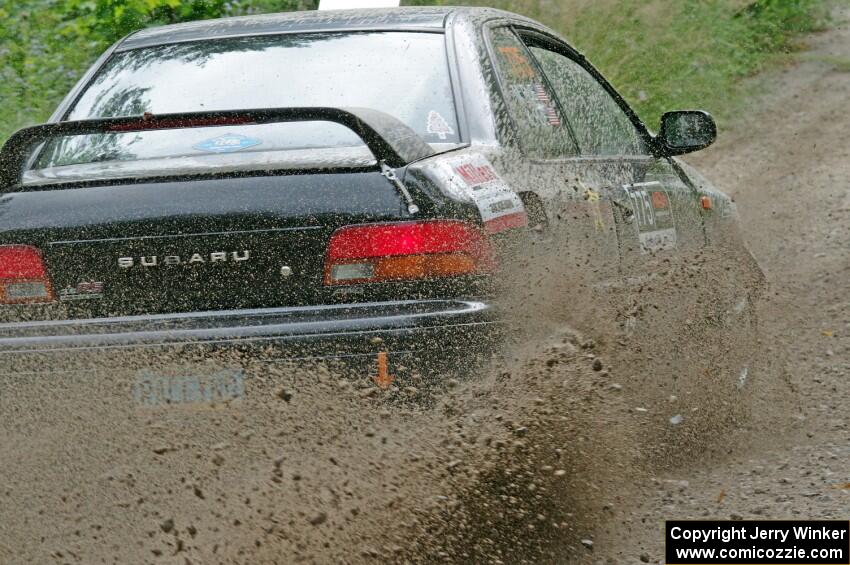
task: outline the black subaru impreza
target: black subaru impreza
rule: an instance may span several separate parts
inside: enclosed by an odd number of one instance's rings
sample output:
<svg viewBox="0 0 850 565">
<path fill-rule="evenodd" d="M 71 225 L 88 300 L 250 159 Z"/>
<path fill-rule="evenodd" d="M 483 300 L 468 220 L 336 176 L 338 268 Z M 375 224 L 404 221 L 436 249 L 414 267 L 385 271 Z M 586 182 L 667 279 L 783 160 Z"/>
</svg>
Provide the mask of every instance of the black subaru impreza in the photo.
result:
<svg viewBox="0 0 850 565">
<path fill-rule="evenodd" d="M 360 359 L 372 364 L 381 353 L 388 354 L 391 367 L 407 357 L 449 359 L 485 348 L 500 325 L 491 283 L 500 269 L 502 243 L 533 236 L 560 218 L 570 218 L 568 229 L 610 276 L 629 274 L 651 255 L 688 253 L 709 246 L 735 223 L 730 200 L 673 156 L 707 147 L 717 135 L 712 117 L 697 110 L 664 114 L 660 134 L 653 135 L 605 79 L 576 50 L 543 25 L 507 12 L 475 8 L 410 9 L 278 14 L 197 22 L 138 31 L 114 45 L 98 60 L 63 101 L 48 124 L 20 130 L 3 147 L 0 166 L 0 355 L 150 347 L 269 345 L 281 357 Z"/>
</svg>

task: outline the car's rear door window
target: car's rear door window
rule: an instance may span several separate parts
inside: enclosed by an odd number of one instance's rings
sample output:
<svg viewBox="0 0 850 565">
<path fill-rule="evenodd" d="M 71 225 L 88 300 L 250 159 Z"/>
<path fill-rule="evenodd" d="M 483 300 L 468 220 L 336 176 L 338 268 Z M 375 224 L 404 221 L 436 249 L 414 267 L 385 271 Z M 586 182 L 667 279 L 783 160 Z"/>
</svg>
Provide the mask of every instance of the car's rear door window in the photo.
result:
<svg viewBox="0 0 850 565">
<path fill-rule="evenodd" d="M 546 159 L 573 156 L 578 153 L 577 145 L 570 132 L 570 126 L 548 83 L 525 46 L 509 27 L 499 27 L 490 30 L 489 34 L 495 66 L 499 77 L 504 98 L 524 152 L 530 157 Z"/>
<path fill-rule="evenodd" d="M 635 125 L 606 89 L 584 68 L 575 61 L 558 52 L 532 45 L 530 49 L 539 63 L 552 86 L 569 120 L 582 154 L 596 156 L 629 155 L 647 155 L 647 149 Z"/>
</svg>

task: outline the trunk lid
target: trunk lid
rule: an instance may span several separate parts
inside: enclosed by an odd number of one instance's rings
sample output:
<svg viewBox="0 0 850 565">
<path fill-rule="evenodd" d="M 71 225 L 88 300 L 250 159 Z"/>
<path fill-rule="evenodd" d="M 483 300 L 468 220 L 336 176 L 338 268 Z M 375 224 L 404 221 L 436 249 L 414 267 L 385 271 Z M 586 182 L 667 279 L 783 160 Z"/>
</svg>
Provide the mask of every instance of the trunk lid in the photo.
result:
<svg viewBox="0 0 850 565">
<path fill-rule="evenodd" d="M 37 187 L 7 194 L 0 199 L 1 244 L 23 243 L 41 248 L 64 317 L 73 318 L 283 306 L 322 303 L 330 299 L 322 279 L 328 239 L 338 227 L 349 224 L 407 219 L 406 205 L 396 188 L 378 171 L 349 172 L 243 177 L 55 188 Z"/>
</svg>

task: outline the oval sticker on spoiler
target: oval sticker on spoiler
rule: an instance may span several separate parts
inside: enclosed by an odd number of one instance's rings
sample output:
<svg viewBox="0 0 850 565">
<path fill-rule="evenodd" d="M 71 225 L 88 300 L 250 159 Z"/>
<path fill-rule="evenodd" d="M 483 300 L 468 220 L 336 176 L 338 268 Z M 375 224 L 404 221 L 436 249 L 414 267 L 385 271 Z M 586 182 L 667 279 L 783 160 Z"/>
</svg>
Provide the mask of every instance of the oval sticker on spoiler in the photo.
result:
<svg viewBox="0 0 850 565">
<path fill-rule="evenodd" d="M 206 140 L 193 146 L 193 148 L 202 151 L 213 153 L 229 153 L 243 150 L 262 144 L 260 140 L 254 139 L 240 134 L 228 133 L 218 137 Z"/>
<path fill-rule="evenodd" d="M 528 223 L 527 214 L 520 198 L 498 174 L 489 161 L 481 155 L 471 155 L 438 161 L 436 167 L 437 174 L 445 189 L 451 193 L 475 204 L 479 208 L 487 232 L 494 233 L 513 228 L 525 227 Z"/>
</svg>

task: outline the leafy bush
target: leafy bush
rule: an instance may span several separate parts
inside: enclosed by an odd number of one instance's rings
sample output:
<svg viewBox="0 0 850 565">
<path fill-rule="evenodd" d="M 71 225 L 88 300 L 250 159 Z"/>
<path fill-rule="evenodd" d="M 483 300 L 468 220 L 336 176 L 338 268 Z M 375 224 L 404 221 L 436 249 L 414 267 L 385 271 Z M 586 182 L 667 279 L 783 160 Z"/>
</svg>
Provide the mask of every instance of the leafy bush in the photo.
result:
<svg viewBox="0 0 850 565">
<path fill-rule="evenodd" d="M 69 0 L 62 7 L 66 18 L 75 20 L 91 37 L 104 44 L 109 44 L 134 31 L 146 26 L 173 23 L 219 17 L 225 12 L 226 0 Z"/>
</svg>

